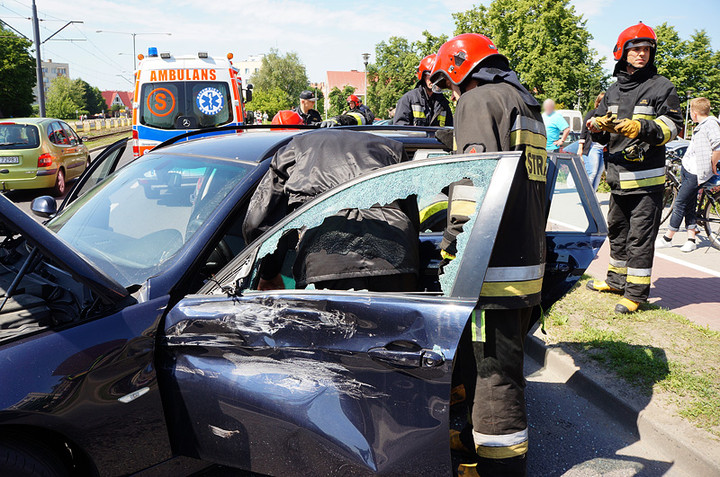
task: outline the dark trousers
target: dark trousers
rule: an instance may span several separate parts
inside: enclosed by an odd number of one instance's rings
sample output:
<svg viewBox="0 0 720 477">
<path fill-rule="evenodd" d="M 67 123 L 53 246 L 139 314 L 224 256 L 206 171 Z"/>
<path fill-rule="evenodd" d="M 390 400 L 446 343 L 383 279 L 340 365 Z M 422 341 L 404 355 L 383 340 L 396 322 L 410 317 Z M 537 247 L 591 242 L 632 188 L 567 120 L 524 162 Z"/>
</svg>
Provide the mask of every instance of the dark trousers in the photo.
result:
<svg viewBox="0 0 720 477">
<path fill-rule="evenodd" d="M 524 391 L 526 384 L 523 371 L 524 346 L 533 308 L 506 310 L 483 310 L 478 310 L 463 334 L 458 350 L 457 363 L 459 367 L 456 375 L 465 385 L 467 402 L 471 403 L 472 439 L 466 429 L 463 441 L 468 448 L 473 444 L 479 457 L 478 468 L 480 475 L 496 475 L 498 466 L 503 470 L 501 475 L 525 475 L 525 455 L 527 451 L 527 417 Z"/>
<path fill-rule="evenodd" d="M 673 206 L 673 211 L 670 219 L 669 230 L 678 231 L 683 219 L 688 230 L 697 229 L 696 216 L 697 197 L 700 186 L 698 183 L 697 176 L 688 172 L 684 167 L 680 170 L 682 179 L 676 200 Z"/>
<path fill-rule="evenodd" d="M 608 236 L 610 243 L 610 260 L 606 282 L 612 287 L 623 290 L 626 298 L 636 302 L 646 302 L 649 295 L 654 254 L 654 244 L 659 229 L 662 206 L 662 191 L 645 194 L 631 194 L 625 195 L 611 194 L 608 215 Z"/>
</svg>

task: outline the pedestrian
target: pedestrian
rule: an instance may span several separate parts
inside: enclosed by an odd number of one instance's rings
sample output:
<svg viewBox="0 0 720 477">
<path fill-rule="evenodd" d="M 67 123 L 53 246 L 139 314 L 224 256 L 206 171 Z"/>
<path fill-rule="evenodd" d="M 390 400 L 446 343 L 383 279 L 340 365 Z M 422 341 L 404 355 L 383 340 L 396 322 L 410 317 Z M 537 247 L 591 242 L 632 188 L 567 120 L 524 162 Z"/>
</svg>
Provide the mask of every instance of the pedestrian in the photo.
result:
<svg viewBox="0 0 720 477">
<path fill-rule="evenodd" d="M 547 136 L 547 151 L 557 151 L 566 141 L 570 131 L 570 127 L 562 115 L 555 110 L 556 105 L 553 99 L 548 98 L 543 103 L 543 113 L 542 118 L 544 123 Z"/>
<path fill-rule="evenodd" d="M 667 248 L 672 246 L 673 235 L 678 231 L 683 219 L 687 228 L 687 242 L 679 249 L 683 252 L 691 252 L 697 249 L 696 238 L 697 234 L 696 211 L 697 194 L 702 184 L 717 174 L 717 165 L 720 158 L 720 121 L 710 114 L 711 106 L 708 98 L 700 97 L 692 100 L 689 105 L 691 120 L 698 124 L 693 131 L 690 144 L 682 159 L 681 182 L 670 220 L 668 231 L 656 241 L 656 248 Z"/>
<path fill-rule="evenodd" d="M 293 267 L 293 276 L 299 289 L 311 283 L 317 288 L 416 292 L 419 272 L 419 246 L 417 201 L 413 197 L 365 209 L 344 209 L 325 219 L 321 225 L 304 231 L 300 239 L 297 234 L 284 234 L 276 252 L 265 257 L 261 263 L 258 290 L 284 289 L 281 271 L 288 250 L 297 249 Z M 265 175 L 261 180 L 250 202 L 242 230 L 246 241 L 250 243 L 280 220 L 315 197 L 362 174 L 407 160 L 402 143 L 370 133 L 338 130 L 321 130 L 296 136 L 275 154 Z"/>
<path fill-rule="evenodd" d="M 262 114 L 262 122 L 266 124 L 269 119 L 268 113 L 265 110 Z"/>
<path fill-rule="evenodd" d="M 306 90 L 299 95 L 300 103 L 294 110 L 303 118 L 304 124 L 309 125 L 318 125 L 322 122 L 322 118 L 319 112 L 315 108 L 317 99 L 315 95 L 312 91 Z"/>
<path fill-rule="evenodd" d="M 654 62 L 656 53 L 657 37 L 652 28 L 640 23 L 621 31 L 614 50 L 614 57 L 617 62 L 613 73 L 617 80 L 607 91 L 595 114 L 586 124 L 594 141 L 607 146 L 606 163 L 606 178 L 611 191 L 608 216 L 608 236 L 610 243 L 610 258 L 606 280 L 589 280 L 587 288 L 594 291 L 622 294 L 623 298 L 615 305 L 615 312 L 623 314 L 637 311 L 641 303 L 648 300 L 654 254 L 654 245 L 658 232 L 663 204 L 663 192 L 665 181 L 665 144 L 675 138 L 683 122 L 677 93 L 671 81 L 658 74 Z"/>
<path fill-rule="evenodd" d="M 451 431 L 451 449 L 471 454 L 474 462 L 460 465 L 458 474 L 468 476 L 526 476 L 526 455 L 528 448 L 528 429 L 524 390 L 523 345 L 533 313 L 539 313 L 546 250 L 545 237 L 545 185 L 547 169 L 546 137 L 539 104 L 521 84 L 515 72 L 510 69 L 508 59 L 499 53 L 490 39 L 480 34 L 462 34 L 448 41 L 439 48 L 430 81 L 442 89 L 449 89 L 457 102 L 454 133 L 457 153 L 521 151 L 522 156 L 514 175 L 505 209 L 477 305 L 459 345 L 457 363 L 470 408 L 471 424 L 461 432 Z M 470 207 L 474 207 L 474 185 L 467 179 L 451 184 L 449 192 L 448 220 L 441 247 L 444 260 L 452 260 L 456 252 L 456 239 L 468 217 Z"/>
<path fill-rule="evenodd" d="M 433 86 L 430 80 L 430 72 L 434 64 L 436 55 L 432 54 L 425 57 L 420 63 L 417 70 L 417 81 L 414 89 L 407 92 L 400 98 L 397 104 L 392 124 L 401 125 L 426 126 L 435 126 L 444 127 L 453 125 L 453 117 L 449 102 L 442 93 L 433 91 Z"/>
<path fill-rule="evenodd" d="M 601 144 L 593 141 L 591 134 L 586 124 L 591 118 L 595 116 L 595 112 L 605 95 L 603 91 L 596 98 L 593 109 L 588 112 L 584 117 L 581 135 L 579 142 L 579 152 L 582 156 L 589 182 L 593 191 L 596 191 L 599 184 L 604 166 L 603 153 L 605 147 Z"/>
</svg>

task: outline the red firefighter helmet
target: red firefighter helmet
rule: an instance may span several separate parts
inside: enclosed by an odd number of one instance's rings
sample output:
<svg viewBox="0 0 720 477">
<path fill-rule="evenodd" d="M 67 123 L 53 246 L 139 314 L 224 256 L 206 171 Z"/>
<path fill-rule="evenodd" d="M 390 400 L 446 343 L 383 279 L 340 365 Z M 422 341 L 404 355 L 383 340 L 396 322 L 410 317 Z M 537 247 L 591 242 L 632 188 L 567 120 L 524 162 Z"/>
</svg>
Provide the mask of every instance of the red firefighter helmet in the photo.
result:
<svg viewBox="0 0 720 477">
<path fill-rule="evenodd" d="M 355 94 L 351 94 L 347 99 L 347 103 L 354 102 L 358 105 L 360 104 L 360 99 Z"/>
<path fill-rule="evenodd" d="M 424 73 L 432 71 L 434 63 L 436 58 L 436 54 L 430 54 L 422 59 L 417 69 L 417 74 L 418 80 L 422 80 Z"/>
<path fill-rule="evenodd" d="M 434 65 L 431 74 L 431 82 L 436 83 L 442 80 L 446 79 L 457 85 L 461 84 L 480 62 L 492 56 L 498 56 L 507 62 L 506 58 L 497 52 L 497 48 L 489 38 L 483 35 L 472 33 L 465 33 L 452 38 L 441 46 L 436 56 Z"/>
<path fill-rule="evenodd" d="M 273 118 L 271 124 L 276 125 L 301 125 L 305 123 L 302 118 L 296 111 L 288 110 L 280 110 Z"/>
<path fill-rule="evenodd" d="M 652 48 L 655 49 L 657 42 L 657 36 L 652 28 L 641 22 L 628 28 L 621 32 L 613 51 L 615 60 L 621 60 L 625 53 L 626 49 L 634 46 L 638 46 L 644 42 L 649 42 Z"/>
</svg>

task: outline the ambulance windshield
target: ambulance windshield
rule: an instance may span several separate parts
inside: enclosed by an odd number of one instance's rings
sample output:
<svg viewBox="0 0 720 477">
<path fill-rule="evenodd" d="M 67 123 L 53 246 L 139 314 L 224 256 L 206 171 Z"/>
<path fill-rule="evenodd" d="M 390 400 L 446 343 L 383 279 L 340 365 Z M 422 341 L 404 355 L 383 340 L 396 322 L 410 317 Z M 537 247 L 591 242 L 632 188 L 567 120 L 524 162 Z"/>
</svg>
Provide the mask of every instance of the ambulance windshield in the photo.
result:
<svg viewBox="0 0 720 477">
<path fill-rule="evenodd" d="M 228 83 L 209 81 L 193 81 L 191 82 L 162 82 L 144 83 L 142 87 L 139 107 L 140 124 L 161 129 L 198 129 L 214 127 L 232 122 L 232 101 Z"/>
</svg>

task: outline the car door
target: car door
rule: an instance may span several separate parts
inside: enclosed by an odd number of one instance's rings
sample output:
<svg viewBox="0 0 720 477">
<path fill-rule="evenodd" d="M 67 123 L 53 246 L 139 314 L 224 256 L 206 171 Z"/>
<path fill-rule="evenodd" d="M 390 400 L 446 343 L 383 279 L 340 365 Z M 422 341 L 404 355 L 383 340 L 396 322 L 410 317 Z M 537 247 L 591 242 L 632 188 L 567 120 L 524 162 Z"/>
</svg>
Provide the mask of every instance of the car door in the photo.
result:
<svg viewBox="0 0 720 477">
<path fill-rule="evenodd" d="M 64 134 L 67 140 L 68 144 L 65 151 L 66 159 L 66 177 L 68 180 L 76 178 L 81 174 L 86 163 L 85 147 L 77 135 L 68 124 L 64 122 L 60 122 Z"/>
<path fill-rule="evenodd" d="M 521 153 L 493 153 L 427 159 L 383 168 L 330 191 L 296 211 L 247 248 L 196 295 L 183 299 L 167 316 L 158 356 L 159 377 L 174 449 L 177 453 L 272 475 L 363 475 L 374 473 L 389 475 L 446 475 L 450 467 L 448 431 L 450 383 L 456 347 L 479 294 L 507 195 Z M 445 268 L 437 289 L 413 294 L 291 289 L 261 292 L 254 289 L 259 261 L 274 250 L 283 233 L 293 229 L 312 228 L 343 208 L 365 208 L 414 195 L 430 197 L 451 183 L 465 177 L 474 181 L 478 206 L 458 239 L 458 257 Z M 440 253 L 434 248 L 435 260 L 422 272 L 436 271 Z"/>
</svg>

